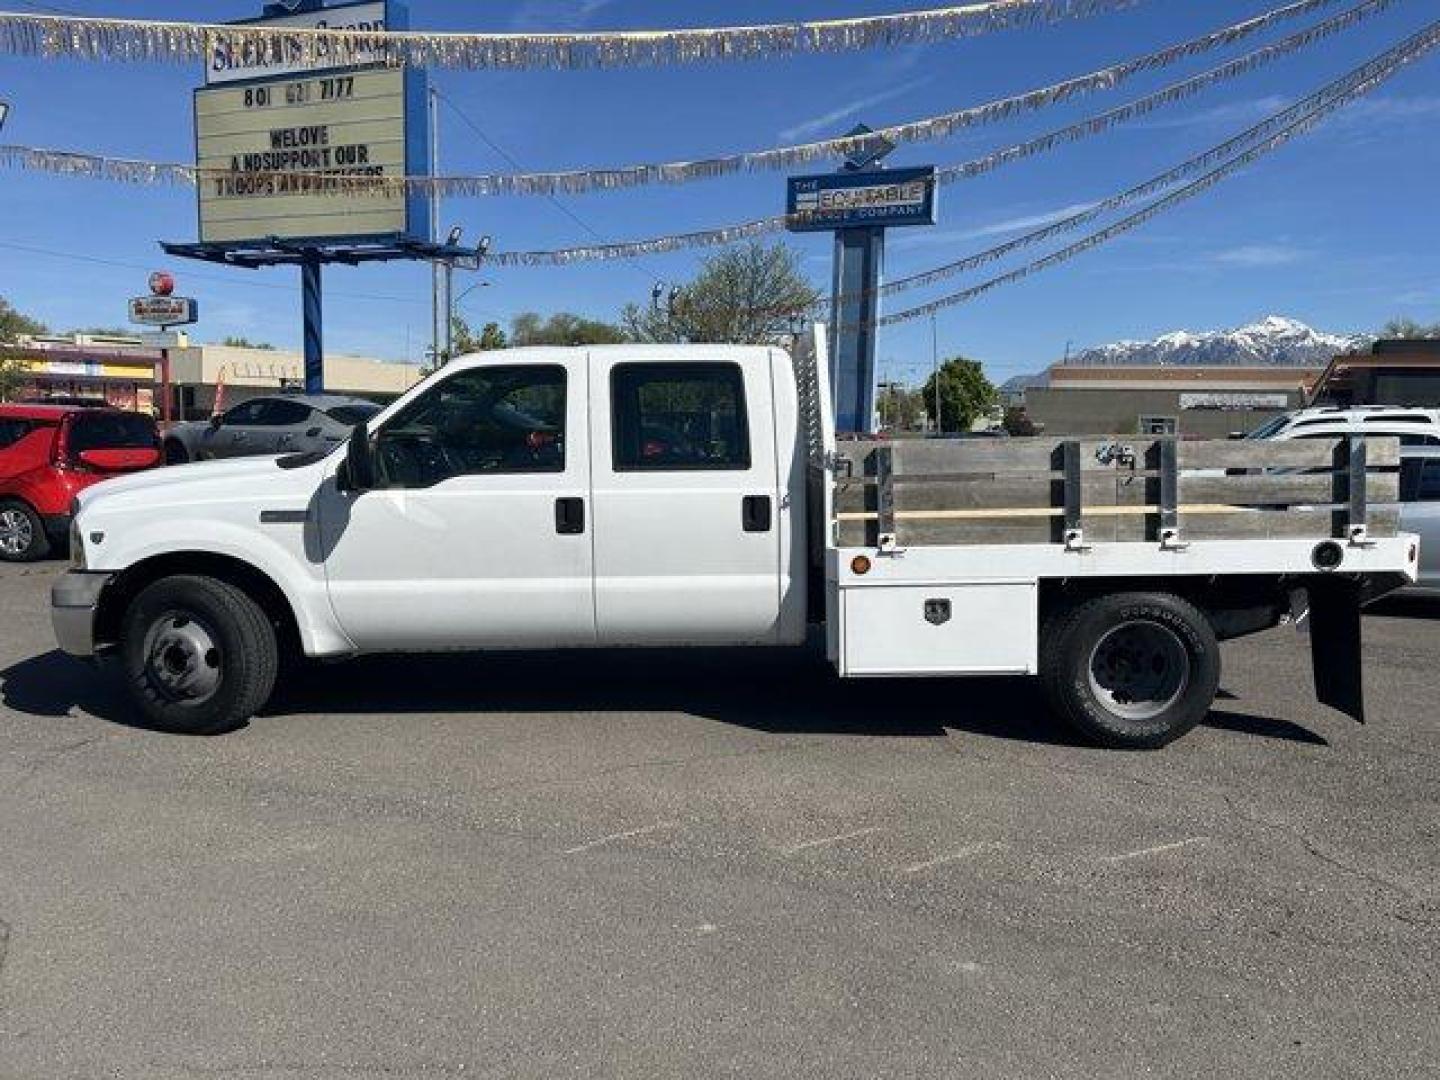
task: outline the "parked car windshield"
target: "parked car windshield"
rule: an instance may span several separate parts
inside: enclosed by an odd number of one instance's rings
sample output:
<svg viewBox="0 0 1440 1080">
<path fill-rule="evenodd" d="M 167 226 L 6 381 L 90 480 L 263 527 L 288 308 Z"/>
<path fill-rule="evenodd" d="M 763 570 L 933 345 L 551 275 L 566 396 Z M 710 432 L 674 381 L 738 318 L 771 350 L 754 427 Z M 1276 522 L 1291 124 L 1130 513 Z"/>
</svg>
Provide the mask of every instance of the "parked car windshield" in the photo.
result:
<svg viewBox="0 0 1440 1080">
<path fill-rule="evenodd" d="M 154 422 L 151 418 L 137 413 L 96 411 L 77 414 L 73 419 L 68 440 L 69 451 L 77 454 L 88 450 L 107 449 L 129 449 L 150 448 L 156 445 L 158 437 Z"/>
<path fill-rule="evenodd" d="M 381 411 L 379 406 L 368 404 L 353 404 L 334 407 L 324 410 L 325 414 L 340 424 L 352 427 L 370 419 Z"/>
<path fill-rule="evenodd" d="M 1288 417 L 1282 416 L 1272 419 L 1249 433 L 1244 437 L 1248 440 L 1263 440 L 1268 439 L 1283 429 L 1288 421 Z"/>
</svg>

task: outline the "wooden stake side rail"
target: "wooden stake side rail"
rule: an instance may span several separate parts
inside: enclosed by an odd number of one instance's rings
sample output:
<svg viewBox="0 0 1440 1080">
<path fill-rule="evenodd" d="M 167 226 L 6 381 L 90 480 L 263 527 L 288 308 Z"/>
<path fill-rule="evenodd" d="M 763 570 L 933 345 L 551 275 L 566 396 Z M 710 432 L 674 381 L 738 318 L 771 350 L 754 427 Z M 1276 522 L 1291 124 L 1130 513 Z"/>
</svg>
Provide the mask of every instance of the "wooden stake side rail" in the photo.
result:
<svg viewBox="0 0 1440 1080">
<path fill-rule="evenodd" d="M 904 546 L 1017 543 L 1152 542 L 1179 545 L 1202 539 L 1273 538 L 1356 538 L 1394 536 L 1398 528 L 1399 440 L 1351 438 L 1310 440 L 1180 442 L 1174 439 L 1130 438 L 1063 440 L 1041 438 L 983 442 L 930 440 L 840 443 L 835 505 L 840 546 Z"/>
</svg>

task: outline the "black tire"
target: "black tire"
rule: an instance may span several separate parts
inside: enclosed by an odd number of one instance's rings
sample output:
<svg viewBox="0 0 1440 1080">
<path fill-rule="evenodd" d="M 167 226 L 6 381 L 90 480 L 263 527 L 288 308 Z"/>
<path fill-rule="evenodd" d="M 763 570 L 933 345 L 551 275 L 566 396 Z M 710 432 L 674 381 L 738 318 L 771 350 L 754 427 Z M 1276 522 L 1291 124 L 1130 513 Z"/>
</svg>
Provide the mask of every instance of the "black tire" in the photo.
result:
<svg viewBox="0 0 1440 1080">
<path fill-rule="evenodd" d="M 150 726 L 167 732 L 196 735 L 219 735 L 242 726 L 266 704 L 275 686 L 278 668 L 278 649 L 275 628 L 259 605 L 227 582 L 203 576 L 179 575 L 157 580 L 139 593 L 126 610 L 122 624 L 121 665 L 130 696 Z"/>
<path fill-rule="evenodd" d="M 164 461 L 167 466 L 183 465 L 191 461 L 190 455 L 183 443 L 176 439 L 167 439 L 164 443 Z"/>
<path fill-rule="evenodd" d="M 1121 749 L 1159 749 L 1188 732 L 1207 715 L 1218 689 L 1221 667 L 1218 640 L 1206 615 L 1189 602 L 1168 593 L 1122 593 L 1090 599 L 1056 613 L 1042 630 L 1040 670 L 1044 691 L 1055 713 L 1088 738 L 1104 746 Z"/>
<path fill-rule="evenodd" d="M 45 558 L 50 552 L 52 546 L 43 521 L 29 505 L 17 499 L 0 500 L 0 560 L 11 562 L 32 562 Z"/>
</svg>

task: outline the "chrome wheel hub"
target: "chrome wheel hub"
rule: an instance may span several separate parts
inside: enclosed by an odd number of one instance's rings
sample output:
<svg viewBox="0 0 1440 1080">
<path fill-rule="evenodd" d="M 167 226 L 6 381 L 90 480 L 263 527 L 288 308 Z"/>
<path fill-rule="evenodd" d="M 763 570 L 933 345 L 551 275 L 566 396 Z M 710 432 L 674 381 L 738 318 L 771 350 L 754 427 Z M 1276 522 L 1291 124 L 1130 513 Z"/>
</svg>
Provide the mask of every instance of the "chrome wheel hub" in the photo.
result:
<svg viewBox="0 0 1440 1080">
<path fill-rule="evenodd" d="M 1189 683 L 1191 667 L 1189 654 L 1182 640 L 1172 629 L 1157 622 L 1136 619 L 1116 627 L 1103 636 L 1092 651 L 1088 667 L 1089 686 L 1098 700 L 1111 712 L 1126 719 L 1145 721 L 1161 715 L 1183 695 Z"/>
<path fill-rule="evenodd" d="M 0 550 L 7 555 L 24 555 L 35 539 L 35 527 L 30 524 L 30 515 L 21 510 L 8 509 L 0 511 Z"/>
<path fill-rule="evenodd" d="M 202 702 L 210 698 L 218 688 L 221 677 L 220 653 L 213 634 L 208 628 L 188 614 L 171 612 L 155 620 L 147 634 L 144 649 L 146 675 L 151 685 L 173 701 L 192 703 Z"/>
</svg>

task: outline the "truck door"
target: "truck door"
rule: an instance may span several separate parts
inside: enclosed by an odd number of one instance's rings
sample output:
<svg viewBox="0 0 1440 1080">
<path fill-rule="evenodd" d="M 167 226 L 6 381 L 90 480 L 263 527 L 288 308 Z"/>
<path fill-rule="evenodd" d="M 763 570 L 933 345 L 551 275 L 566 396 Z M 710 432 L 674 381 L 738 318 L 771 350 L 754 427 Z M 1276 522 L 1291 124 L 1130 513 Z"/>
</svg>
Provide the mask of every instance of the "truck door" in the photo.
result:
<svg viewBox="0 0 1440 1080">
<path fill-rule="evenodd" d="M 683 359 L 668 360 L 660 350 L 642 362 L 600 352 L 592 354 L 592 473 L 597 634 L 602 644 L 700 644 L 773 642 L 777 640 L 780 605 L 780 503 L 769 358 L 765 350 L 685 348 Z"/>
<path fill-rule="evenodd" d="M 333 610 L 345 631 L 360 649 L 538 648 L 593 643 L 595 636 L 586 431 L 587 366 L 583 353 L 557 353 L 554 360 L 464 368 L 438 381 L 372 430 L 378 489 L 356 494 L 336 491 L 332 481 L 322 489 L 319 539 Z"/>
</svg>

